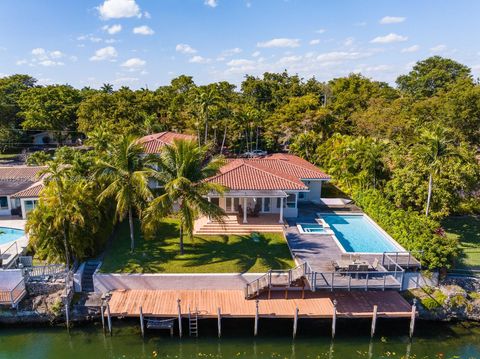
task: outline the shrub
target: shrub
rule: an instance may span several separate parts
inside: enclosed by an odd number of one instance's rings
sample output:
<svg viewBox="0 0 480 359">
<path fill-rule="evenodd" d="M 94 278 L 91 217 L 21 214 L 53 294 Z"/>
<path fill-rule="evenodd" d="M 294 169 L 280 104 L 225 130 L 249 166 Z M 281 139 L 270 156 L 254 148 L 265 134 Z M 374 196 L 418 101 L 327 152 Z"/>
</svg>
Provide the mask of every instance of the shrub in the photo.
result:
<svg viewBox="0 0 480 359">
<path fill-rule="evenodd" d="M 31 154 L 27 157 L 26 164 L 30 166 L 41 166 L 46 164 L 46 162 L 50 161 L 53 157 L 47 153 L 43 151 L 39 151 Z"/>
<path fill-rule="evenodd" d="M 404 210 L 396 207 L 377 190 L 373 189 L 353 192 L 353 198 L 359 206 L 383 228 L 387 232 L 406 249 L 412 251 L 423 251 L 422 264 L 430 269 L 450 266 L 458 252 L 458 241 L 454 238 L 449 238 L 435 233 L 440 226 L 439 223 L 417 212 Z"/>
<path fill-rule="evenodd" d="M 421 303 L 425 308 L 429 310 L 433 310 L 443 306 L 444 305 L 447 298 L 448 297 L 439 290 L 435 290 L 432 294 L 428 296 L 421 299 Z"/>
</svg>

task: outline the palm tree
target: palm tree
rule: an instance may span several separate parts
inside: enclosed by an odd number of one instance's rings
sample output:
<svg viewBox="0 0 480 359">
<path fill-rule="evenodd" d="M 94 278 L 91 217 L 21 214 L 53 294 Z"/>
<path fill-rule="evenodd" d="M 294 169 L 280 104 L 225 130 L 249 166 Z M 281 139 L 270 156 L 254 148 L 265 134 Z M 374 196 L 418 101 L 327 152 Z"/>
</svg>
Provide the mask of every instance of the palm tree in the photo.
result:
<svg viewBox="0 0 480 359">
<path fill-rule="evenodd" d="M 437 127 L 432 130 L 424 130 L 421 134 L 421 144 L 417 147 L 416 152 L 422 163 L 427 167 L 429 174 L 427 200 L 425 214 L 427 217 L 430 211 L 434 177 L 438 175 L 443 168 L 446 161 L 452 158 L 462 158 L 461 154 L 457 151 L 453 145 L 453 139 L 448 139 L 445 130 L 439 127 Z"/>
<path fill-rule="evenodd" d="M 84 217 L 82 211 L 81 200 L 82 186 L 85 184 L 83 180 L 78 180 L 71 178 L 69 168 L 62 165 L 56 162 L 50 162 L 45 170 L 40 173 L 40 175 L 46 175 L 45 181 L 47 185 L 42 195 L 42 199 L 53 211 L 50 216 L 51 226 L 63 234 L 63 242 L 67 271 L 70 267 L 70 262 L 71 256 L 69 239 L 69 235 L 71 226 L 84 224 Z M 28 228 L 34 225 L 30 220 Z"/>
<path fill-rule="evenodd" d="M 219 103 L 220 99 L 217 92 L 215 88 L 212 87 L 208 88 L 199 90 L 199 94 L 196 98 L 195 101 L 199 107 L 199 111 L 202 118 L 205 124 L 204 140 L 204 144 L 206 144 L 208 139 L 208 132 L 209 112 L 211 108 Z"/>
<path fill-rule="evenodd" d="M 216 156 L 207 160 L 207 155 L 209 148 L 205 146 L 199 147 L 195 141 L 189 140 L 174 140 L 174 144 L 165 146 L 157 160 L 159 171 L 156 172 L 155 177 L 162 186 L 162 193 L 148 204 L 144 218 L 144 229 L 148 232 L 152 232 L 157 228 L 161 218 L 171 214 L 177 215 L 180 220 L 180 253 L 184 254 L 184 233 L 188 234 L 189 238 L 193 237 L 194 220 L 199 214 L 208 216 L 213 219 L 221 221 L 224 215 L 223 210 L 205 197 L 210 192 L 224 193 L 224 188 L 217 184 L 206 182 L 205 179 L 217 174 L 224 161 L 222 157 Z"/>
<path fill-rule="evenodd" d="M 102 92 L 110 94 L 113 93 L 113 85 L 108 83 L 104 83 L 100 89 Z"/>
<path fill-rule="evenodd" d="M 134 210 L 140 211 L 143 202 L 152 197 L 148 184 L 148 180 L 151 176 L 153 170 L 148 166 L 148 162 L 143 155 L 143 149 L 136 138 L 129 136 L 123 136 L 117 145 L 110 148 L 106 155 L 106 159 L 98 161 L 98 172 L 99 179 L 105 180 L 107 184 L 105 188 L 97 198 L 101 201 L 111 198 L 115 198 L 116 202 L 116 206 L 115 215 L 117 220 L 122 221 L 128 215 L 131 243 L 131 252 L 133 252 L 135 244 L 134 231 L 133 214 Z"/>
</svg>

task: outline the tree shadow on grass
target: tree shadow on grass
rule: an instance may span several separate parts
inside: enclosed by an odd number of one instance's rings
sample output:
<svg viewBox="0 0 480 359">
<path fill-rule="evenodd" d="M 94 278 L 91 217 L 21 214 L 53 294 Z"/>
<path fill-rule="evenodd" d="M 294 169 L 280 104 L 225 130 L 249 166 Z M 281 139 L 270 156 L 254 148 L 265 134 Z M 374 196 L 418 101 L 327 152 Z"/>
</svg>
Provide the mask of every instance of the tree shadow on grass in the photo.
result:
<svg viewBox="0 0 480 359">
<path fill-rule="evenodd" d="M 195 237 L 195 243 L 188 246 L 187 253 L 193 257 L 186 259 L 185 267 L 194 267 L 229 262 L 233 261 L 239 272 L 247 272 L 253 268 L 260 260 L 262 266 L 273 269 L 279 269 L 288 268 L 291 257 L 286 243 L 278 242 L 263 235 L 258 235 L 258 241 L 254 241 L 251 236 L 230 236 L 223 235 L 210 238 L 206 237 L 205 238 Z"/>
</svg>

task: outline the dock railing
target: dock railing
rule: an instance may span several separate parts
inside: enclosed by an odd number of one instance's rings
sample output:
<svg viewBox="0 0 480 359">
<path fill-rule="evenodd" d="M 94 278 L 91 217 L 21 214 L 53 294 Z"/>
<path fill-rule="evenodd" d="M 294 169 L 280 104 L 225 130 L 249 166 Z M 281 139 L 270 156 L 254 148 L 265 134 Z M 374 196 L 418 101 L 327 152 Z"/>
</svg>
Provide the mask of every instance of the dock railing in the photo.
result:
<svg viewBox="0 0 480 359">
<path fill-rule="evenodd" d="M 25 282 L 23 278 L 13 289 L 9 290 L 1 290 L 0 293 L 0 305 L 9 305 L 13 308 L 16 308 L 21 299 L 26 295 L 26 291 Z"/>
<path fill-rule="evenodd" d="M 28 267 L 23 269 L 23 274 L 26 281 L 43 280 L 49 277 L 58 278 L 56 277 L 61 277 L 66 275 L 66 270 L 65 265 L 61 264 L 51 264 L 49 265 L 38 266 Z"/>
<path fill-rule="evenodd" d="M 4 269 L 8 269 L 15 265 L 19 254 L 17 241 L 14 241 L 12 244 L 3 251 L 0 251 L 0 267 Z"/>
</svg>

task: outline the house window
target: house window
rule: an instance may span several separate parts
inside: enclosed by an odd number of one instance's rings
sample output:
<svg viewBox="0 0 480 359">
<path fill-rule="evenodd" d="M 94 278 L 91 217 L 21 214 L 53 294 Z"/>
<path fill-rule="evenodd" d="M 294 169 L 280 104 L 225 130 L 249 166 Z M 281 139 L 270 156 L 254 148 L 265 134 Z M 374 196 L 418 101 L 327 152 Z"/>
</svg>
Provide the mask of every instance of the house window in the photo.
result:
<svg viewBox="0 0 480 359">
<path fill-rule="evenodd" d="M 25 214 L 27 214 L 34 209 L 37 205 L 37 200 L 26 200 L 25 203 Z"/>
<path fill-rule="evenodd" d="M 305 199 L 306 195 L 305 192 L 301 192 L 297 195 L 299 195 L 299 200 L 301 200 Z"/>
<path fill-rule="evenodd" d="M 286 200 L 286 207 L 291 208 L 295 208 L 296 206 L 296 194 L 292 193 L 293 194 L 288 194 L 288 196 Z"/>
<path fill-rule="evenodd" d="M 213 198 L 211 198 L 211 203 L 215 204 L 215 205 L 219 206 L 219 198 L 217 197 Z"/>
<path fill-rule="evenodd" d="M 277 210 L 279 208 L 281 208 L 282 199 L 281 198 L 277 198 L 276 201 L 276 206 Z"/>
<path fill-rule="evenodd" d="M 8 209 L 8 198 L 6 196 L 2 196 L 1 198 L 0 196 L 0 209 Z"/>
<path fill-rule="evenodd" d="M 271 208 L 270 210 L 270 200 L 271 202 L 270 198 L 264 198 L 263 201 L 263 211 L 266 212 L 270 212 Z"/>
<path fill-rule="evenodd" d="M 239 198 L 235 198 L 233 199 L 234 207 L 234 212 L 238 211 L 239 209 L 240 204 L 240 200 Z"/>
<path fill-rule="evenodd" d="M 232 200 L 232 198 L 230 197 L 226 197 L 226 210 L 229 211 L 231 210 Z"/>
</svg>

